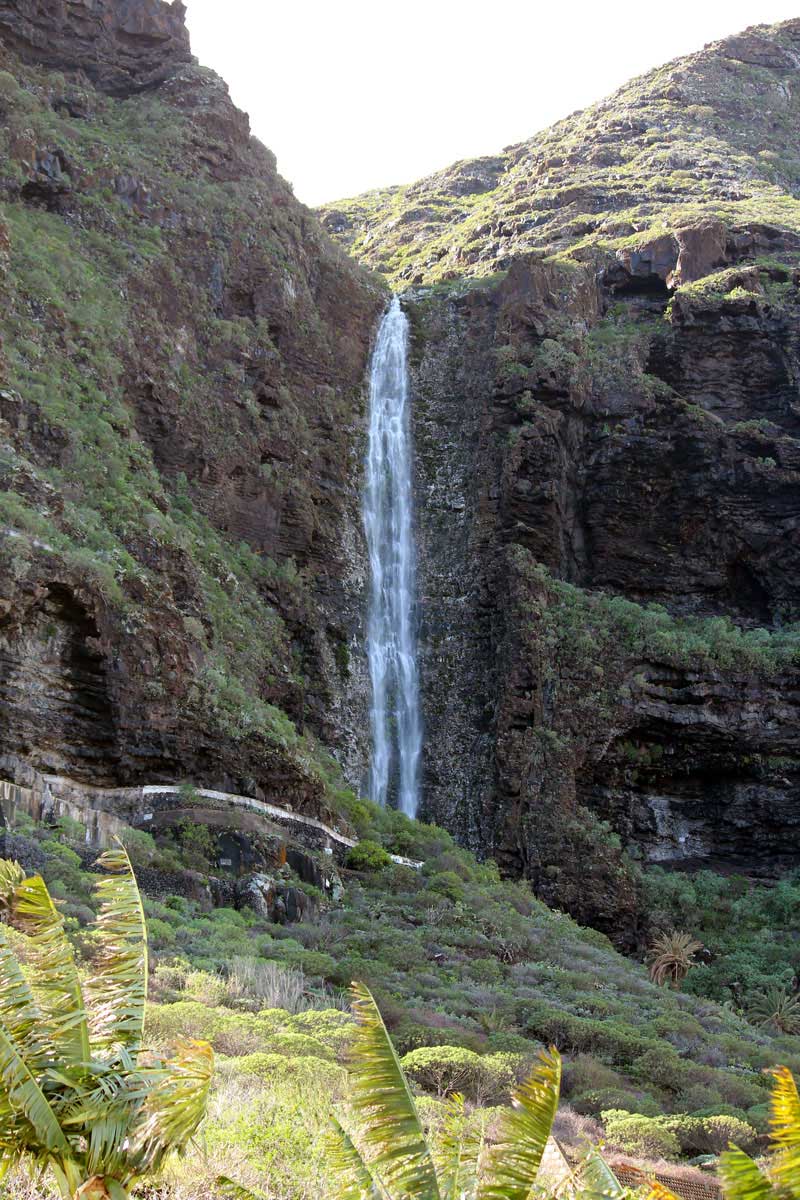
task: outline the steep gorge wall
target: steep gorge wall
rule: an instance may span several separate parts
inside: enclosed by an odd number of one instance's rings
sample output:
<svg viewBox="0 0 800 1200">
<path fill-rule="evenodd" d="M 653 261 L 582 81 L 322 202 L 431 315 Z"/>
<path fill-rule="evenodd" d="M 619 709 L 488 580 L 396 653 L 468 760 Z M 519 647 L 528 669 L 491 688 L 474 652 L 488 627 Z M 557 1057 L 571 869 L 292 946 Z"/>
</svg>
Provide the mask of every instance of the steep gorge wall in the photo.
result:
<svg viewBox="0 0 800 1200">
<path fill-rule="evenodd" d="M 35 0 L 8 0 L 0 5 L 0 214 L 2 489 L 0 496 L 0 680 L 5 759 L 105 788 L 182 780 L 292 805 L 313 813 L 329 811 L 339 782 L 323 748 L 335 746 L 348 777 L 358 783 L 366 762 L 367 695 L 362 622 L 365 563 L 359 501 L 369 352 L 386 291 L 331 243 L 277 173 L 273 155 L 251 136 L 247 116 L 234 108 L 223 81 L 191 60 L 182 4 L 151 0 L 103 0 L 42 5 Z"/>
<path fill-rule="evenodd" d="M 677 283 L 672 304 L 660 274 L 652 270 L 646 289 L 621 256 L 601 269 L 544 262 L 534 256 L 517 262 L 501 283 L 410 294 L 422 623 L 421 648 L 426 728 L 425 811 L 512 872 L 528 874 L 546 898 L 626 939 L 635 936 L 638 900 L 606 821 L 627 847 L 650 861 L 726 863 L 772 872 L 797 862 L 800 846 L 797 634 L 798 556 L 798 271 L 730 266 L 712 292 Z M 715 233 L 698 229 L 698 244 Z"/>
</svg>

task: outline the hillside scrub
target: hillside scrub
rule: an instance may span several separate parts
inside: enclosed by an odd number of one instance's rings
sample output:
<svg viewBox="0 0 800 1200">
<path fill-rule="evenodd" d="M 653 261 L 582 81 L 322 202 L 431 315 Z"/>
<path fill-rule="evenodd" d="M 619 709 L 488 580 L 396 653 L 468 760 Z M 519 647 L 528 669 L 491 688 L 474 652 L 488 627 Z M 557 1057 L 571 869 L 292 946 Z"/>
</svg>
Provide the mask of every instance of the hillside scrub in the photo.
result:
<svg viewBox="0 0 800 1200">
<path fill-rule="evenodd" d="M 350 1035 L 344 990 L 354 978 L 363 978 L 377 995 L 394 1042 L 402 1056 L 424 1049 L 431 1060 L 461 1057 L 477 1074 L 475 1095 L 488 1102 L 491 1094 L 477 1080 L 496 1066 L 515 1071 L 544 1044 L 554 1043 L 565 1055 L 564 1096 L 579 1112 L 594 1114 L 613 1108 L 653 1115 L 672 1112 L 733 1114 L 743 1121 L 765 1104 L 767 1083 L 761 1071 L 777 1060 L 800 1066 L 800 1043 L 703 996 L 655 986 L 643 966 L 616 953 L 604 935 L 584 928 L 535 899 L 526 883 L 501 881 L 493 864 L 480 864 L 444 831 L 362 803 L 356 817 L 384 848 L 424 863 L 419 871 L 396 865 L 347 876 L 344 902 L 324 905 L 313 918 L 284 926 L 267 923 L 249 909 L 218 908 L 206 913 L 196 902 L 179 896 L 145 900 L 154 959 L 154 995 L 149 1028 L 156 1044 L 181 1034 L 207 1037 L 220 1054 L 238 1057 L 262 1053 L 340 1063 Z M 66 827 L 30 827 L 14 839 L 21 854 L 41 858 L 43 872 L 63 899 L 76 946 L 88 948 L 86 931 L 92 916 L 91 879 L 73 846 L 81 844 L 81 832 L 69 823 Z M 709 969 L 702 965 L 689 974 L 687 984 Z M 433 1093 L 449 1090 L 446 1081 L 433 1085 Z M 293 1005 L 293 1013 L 277 1007 L 275 1001 Z"/>
</svg>

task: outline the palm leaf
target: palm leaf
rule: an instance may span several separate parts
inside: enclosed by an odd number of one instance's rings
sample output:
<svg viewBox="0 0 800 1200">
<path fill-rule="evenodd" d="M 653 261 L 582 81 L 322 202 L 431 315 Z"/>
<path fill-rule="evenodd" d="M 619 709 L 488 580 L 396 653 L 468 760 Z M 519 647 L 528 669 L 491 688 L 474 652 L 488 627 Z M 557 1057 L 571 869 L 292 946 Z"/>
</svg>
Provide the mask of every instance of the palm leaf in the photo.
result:
<svg viewBox="0 0 800 1200">
<path fill-rule="evenodd" d="M 738 1148 L 733 1148 L 721 1154 L 719 1168 L 724 1187 L 726 1200 L 765 1200 L 774 1194 L 770 1179 L 760 1169 L 750 1156 Z M 655 1196 L 653 1200 L 661 1200 Z"/>
<path fill-rule="evenodd" d="M 23 974 L 17 958 L 10 945 L 4 928 L 0 925 L 0 1021 L 11 1039 L 16 1045 L 32 1073 L 39 1074 L 51 1065 L 54 1050 L 46 1037 L 46 1032 L 41 1012 L 36 1003 L 31 988 Z"/>
<path fill-rule="evenodd" d="M 774 1080 L 770 1101 L 770 1130 L 771 1140 L 777 1151 L 771 1166 L 771 1174 L 778 1186 L 785 1189 L 794 1196 L 800 1196 L 800 1098 L 795 1080 L 787 1067 L 777 1067 L 772 1072 Z"/>
<path fill-rule="evenodd" d="M 95 926 L 100 949 L 93 963 L 94 970 L 87 990 L 91 1003 L 92 1017 L 91 1028 L 93 1043 L 100 1051 L 113 1051 L 123 1047 L 134 1055 L 142 1048 L 148 973 L 148 949 L 146 925 L 141 897 L 127 853 L 121 845 L 115 849 L 106 851 L 97 862 L 110 874 L 95 884 L 95 893 L 101 903 Z"/>
<path fill-rule="evenodd" d="M 49 1102 L 25 1063 L 18 1048 L 5 1028 L 0 1024 L 0 1088 L 12 1112 L 23 1116 L 30 1127 L 30 1144 L 43 1151 L 46 1155 L 69 1157 L 73 1153 Z M 8 1136 L 8 1129 L 3 1129 L 4 1139 Z"/>
<path fill-rule="evenodd" d="M 81 1067 L 90 1060 L 89 1035 L 83 994 L 72 948 L 65 933 L 63 917 L 55 907 L 43 879 L 37 875 L 23 881 L 15 890 L 12 908 L 13 920 L 29 935 L 34 969 L 34 988 L 50 1038 L 66 1068 Z"/>
<path fill-rule="evenodd" d="M 437 1166 L 443 1200 L 465 1200 L 474 1195 L 477 1184 L 478 1165 L 483 1144 L 482 1136 L 467 1122 L 463 1096 L 455 1094 L 449 1098 L 442 1133 L 439 1140 L 439 1153 L 437 1157 Z"/>
<path fill-rule="evenodd" d="M 353 983 L 353 1010 L 357 1023 L 357 1031 L 351 1047 L 352 1105 L 359 1118 L 363 1142 L 368 1152 L 368 1167 L 380 1175 L 384 1187 L 395 1197 L 419 1197 L 428 1200 L 439 1200 L 439 1191 L 433 1161 L 424 1137 L 413 1097 L 376 1004 L 369 990 L 363 984 Z"/>
<path fill-rule="evenodd" d="M 354 1144 L 339 1122 L 333 1117 L 331 1132 L 327 1140 L 327 1149 L 326 1162 L 337 1178 L 336 1200 L 382 1200 L 387 1194 L 382 1190 Z"/>
<path fill-rule="evenodd" d="M 576 1188 L 583 1200 L 594 1200 L 599 1197 L 606 1197 L 617 1200 L 626 1195 L 626 1189 L 619 1181 L 611 1168 L 596 1147 L 589 1145 L 583 1161 L 573 1175 Z"/>
<path fill-rule="evenodd" d="M 157 1170 L 168 1153 L 182 1150 L 196 1131 L 206 1112 L 214 1062 L 213 1051 L 207 1042 L 187 1039 L 180 1044 L 178 1053 L 164 1065 L 161 1077 L 149 1093 L 142 1107 L 140 1121 L 133 1137 L 130 1154 L 138 1172 Z"/>
<path fill-rule="evenodd" d="M 0 908 L 11 909 L 16 890 L 26 877 L 26 872 L 17 862 L 12 860 L 0 859 Z"/>
<path fill-rule="evenodd" d="M 498 1140 L 489 1153 L 487 1178 L 479 1193 L 483 1200 L 529 1200 L 558 1107 L 561 1075 L 561 1059 L 557 1049 L 540 1050 L 538 1065 L 513 1095 L 513 1108 L 505 1111 L 501 1120 Z"/>
<path fill-rule="evenodd" d="M 679 1197 L 664 1185 L 656 1180 L 652 1180 L 645 1200 L 679 1200 Z"/>
</svg>

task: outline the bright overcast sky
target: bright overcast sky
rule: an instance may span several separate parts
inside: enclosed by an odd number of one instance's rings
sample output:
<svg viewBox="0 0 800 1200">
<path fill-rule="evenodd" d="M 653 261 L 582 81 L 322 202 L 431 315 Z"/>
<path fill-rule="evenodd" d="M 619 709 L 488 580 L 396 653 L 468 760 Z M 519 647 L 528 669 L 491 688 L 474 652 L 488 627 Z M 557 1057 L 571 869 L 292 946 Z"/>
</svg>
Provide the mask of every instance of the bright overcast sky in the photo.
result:
<svg viewBox="0 0 800 1200">
<path fill-rule="evenodd" d="M 186 0 L 194 53 L 228 80 L 235 103 L 249 112 L 254 133 L 276 153 L 281 174 L 291 182 L 299 198 L 309 205 L 351 196 L 370 188 L 411 181 L 462 158 L 494 153 L 614 90 L 629 78 L 751 24 L 800 17 L 800 0 L 788 3 L 777 0 L 594 0 L 398 0 Z"/>
</svg>

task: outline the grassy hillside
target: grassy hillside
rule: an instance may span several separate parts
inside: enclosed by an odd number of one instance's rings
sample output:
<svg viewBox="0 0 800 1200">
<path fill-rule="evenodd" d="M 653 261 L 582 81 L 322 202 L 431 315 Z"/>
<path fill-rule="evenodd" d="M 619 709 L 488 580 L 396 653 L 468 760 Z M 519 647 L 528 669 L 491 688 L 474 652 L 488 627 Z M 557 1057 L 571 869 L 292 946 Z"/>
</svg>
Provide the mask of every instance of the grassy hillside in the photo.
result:
<svg viewBox="0 0 800 1200">
<path fill-rule="evenodd" d="M 325 1132 L 332 1107 L 346 1103 L 347 1085 L 343 1062 L 352 1026 L 345 988 L 354 977 L 368 982 L 379 1000 L 391 1035 L 426 1100 L 425 1113 L 436 1124 L 436 1097 L 455 1085 L 467 1094 L 472 1121 L 487 1121 L 542 1043 L 555 1043 L 565 1055 L 563 1137 L 601 1128 L 583 1117 L 611 1121 L 617 1143 L 644 1154 L 650 1148 L 678 1158 L 678 1143 L 663 1135 L 663 1119 L 671 1114 L 726 1115 L 748 1124 L 751 1138 L 764 1126 L 767 1082 L 762 1069 L 779 1061 L 800 1070 L 800 1039 L 749 1023 L 732 1001 L 722 1005 L 702 994 L 704 978 L 719 987 L 712 968 L 698 967 L 689 976 L 693 994 L 655 987 L 642 966 L 617 954 L 605 937 L 538 903 L 524 883 L 500 882 L 493 864 L 480 864 L 436 827 L 413 824 L 396 813 L 365 808 L 355 815 L 384 846 L 422 861 L 420 870 L 387 863 L 378 842 L 365 838 L 354 861 L 375 869 L 343 872 L 345 895 L 339 904 L 326 903 L 304 884 L 316 907 L 297 925 L 266 923 L 249 909 L 215 908 L 173 893 L 146 900 L 154 956 L 149 1036 L 155 1047 L 183 1033 L 210 1039 L 220 1059 L 214 1101 L 196 1155 L 161 1195 L 184 1198 L 215 1194 L 204 1190 L 221 1170 L 260 1188 L 269 1196 L 311 1197 L 324 1174 Z M 69 916 L 73 939 L 84 955 L 91 953 L 91 879 L 81 828 L 64 821 L 55 827 L 22 825 L 8 836 L 6 851 L 42 873 Z M 164 840 L 158 847 L 147 835 L 131 831 L 126 840 L 143 879 L 196 866 L 202 845 Z M 693 917 L 685 890 L 653 882 L 660 903 L 682 917 Z M 749 889 L 750 911 L 756 912 L 764 894 L 783 903 L 783 923 L 799 896 L 784 889 Z M 784 969 L 791 933 L 781 943 L 781 919 L 764 909 L 780 961 L 761 972 Z M 619 1131 L 609 1110 L 621 1110 L 650 1119 Z"/>
</svg>

